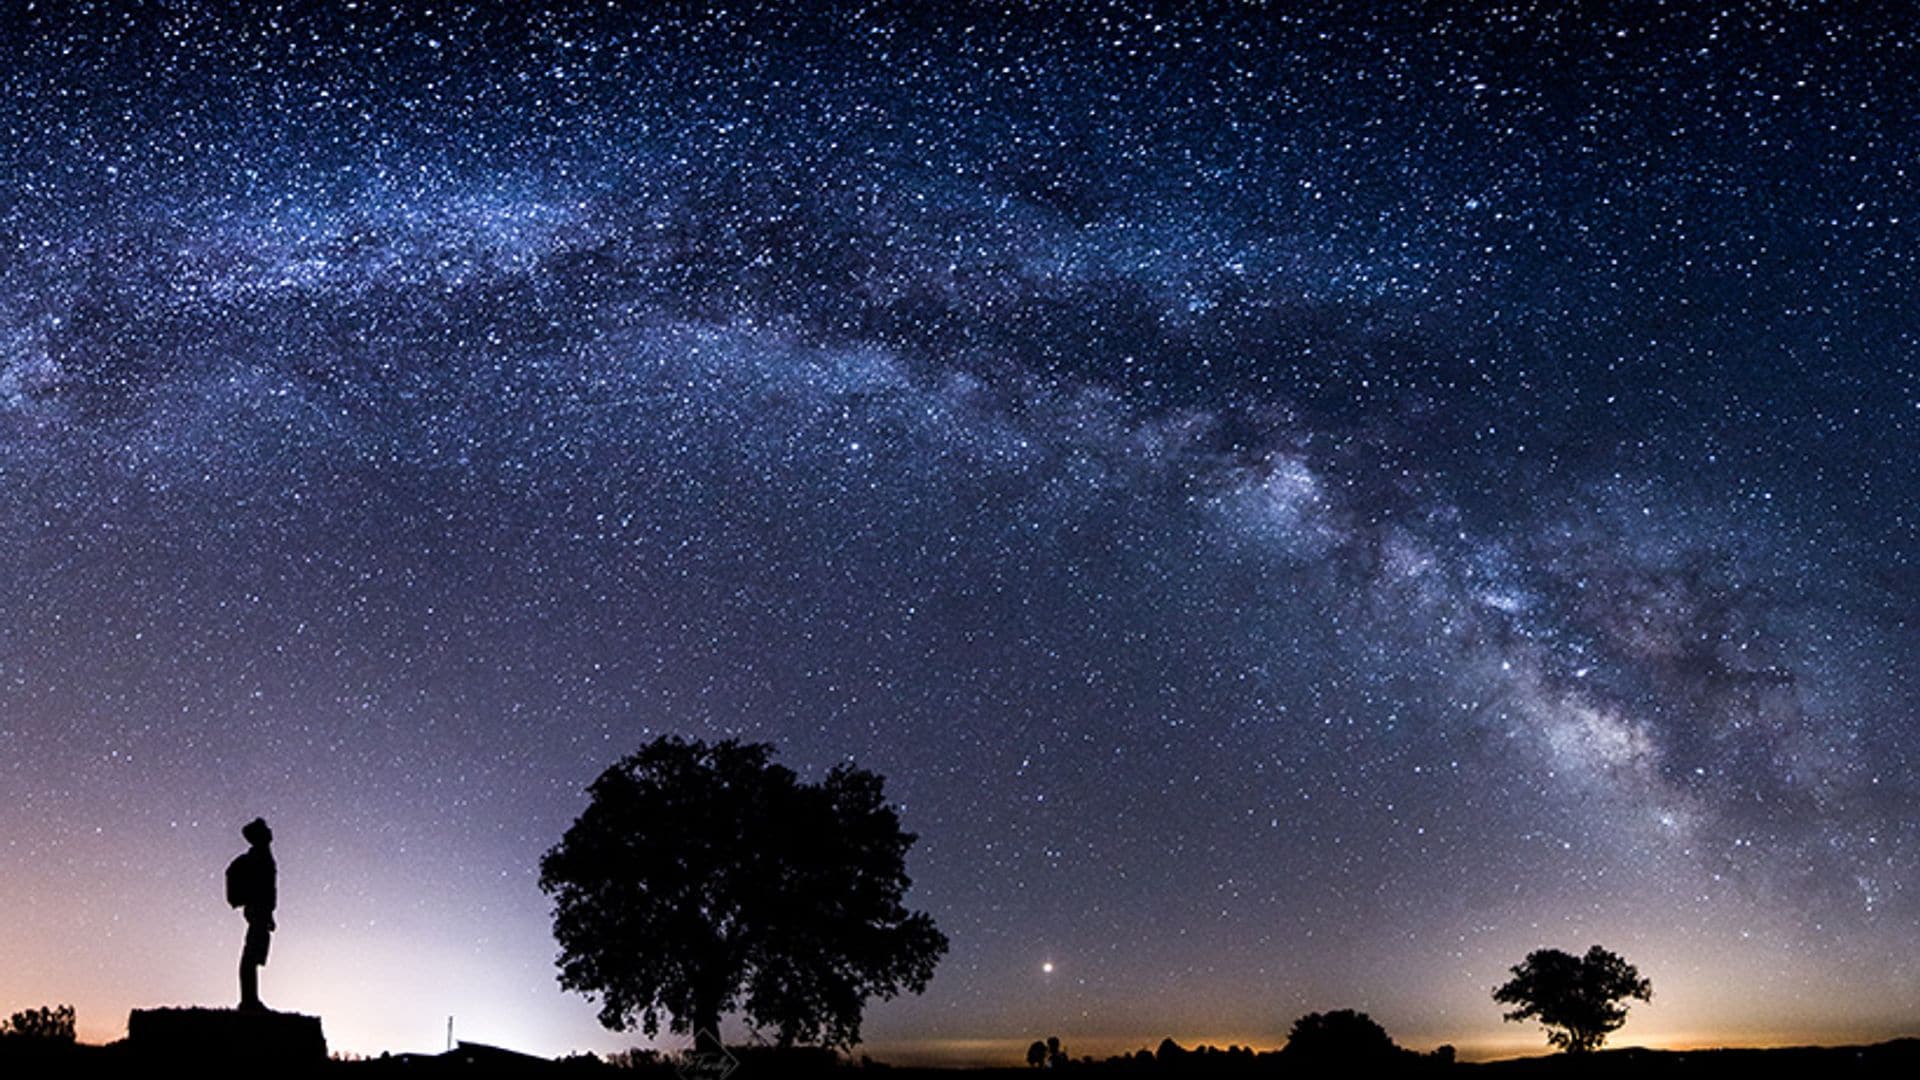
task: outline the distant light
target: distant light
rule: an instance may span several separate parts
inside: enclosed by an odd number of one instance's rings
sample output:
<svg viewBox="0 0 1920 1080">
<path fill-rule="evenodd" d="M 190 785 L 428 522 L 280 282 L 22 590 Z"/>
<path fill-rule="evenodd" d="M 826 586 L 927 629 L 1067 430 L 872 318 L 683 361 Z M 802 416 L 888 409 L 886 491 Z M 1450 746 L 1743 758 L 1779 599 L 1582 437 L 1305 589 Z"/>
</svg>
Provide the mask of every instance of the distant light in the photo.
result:
<svg viewBox="0 0 1920 1080">
<path fill-rule="evenodd" d="M 1042 971 L 1046 974 L 1051 974 L 1054 970 L 1054 964 L 1050 961 L 1044 961 L 1042 965 Z"/>
</svg>

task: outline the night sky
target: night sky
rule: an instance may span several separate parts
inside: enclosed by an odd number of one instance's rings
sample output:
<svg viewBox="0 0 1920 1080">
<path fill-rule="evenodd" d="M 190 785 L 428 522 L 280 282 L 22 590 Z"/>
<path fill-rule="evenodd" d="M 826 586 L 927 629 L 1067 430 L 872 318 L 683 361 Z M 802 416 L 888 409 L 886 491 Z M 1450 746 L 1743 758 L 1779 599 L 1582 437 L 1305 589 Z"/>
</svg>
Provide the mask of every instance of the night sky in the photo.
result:
<svg viewBox="0 0 1920 1080">
<path fill-rule="evenodd" d="M 275 828 L 281 925 L 261 987 L 269 1005 L 322 1015 L 336 1050 L 438 1050 L 446 1034 L 542 1053 L 633 1046 L 560 988 L 538 868 L 603 768 L 660 733 L 770 741 L 807 778 L 846 758 L 882 774 L 916 843 L 908 905 L 930 912 L 953 945 L 925 994 L 869 1008 L 866 1049 L 885 1060 L 1009 1061 L 1050 1033 L 1076 1054 L 1199 1040 L 1277 1045 L 1304 1011 L 1360 1008 L 1407 1046 L 1545 1052 L 1537 1026 L 1502 1023 L 1489 992 L 1531 948 L 1609 946 L 1654 984 L 1614 1042 L 1672 1045 L 1875 1039 L 1920 1028 L 1920 630 L 1920 82 L 1912 17 L 1797 5 L 1622 5 L 1605 16 L 1544 4 L 1169 9 L 1095 4 L 651 12 L 637 2 L 537 12 L 389 11 L 387 6 L 10 3 L 0 38 L 0 1011 L 71 1001 L 85 1040 L 119 1038 L 130 1007 L 232 1003 L 243 921 L 222 902 L 220 874 L 256 813 Z"/>
</svg>

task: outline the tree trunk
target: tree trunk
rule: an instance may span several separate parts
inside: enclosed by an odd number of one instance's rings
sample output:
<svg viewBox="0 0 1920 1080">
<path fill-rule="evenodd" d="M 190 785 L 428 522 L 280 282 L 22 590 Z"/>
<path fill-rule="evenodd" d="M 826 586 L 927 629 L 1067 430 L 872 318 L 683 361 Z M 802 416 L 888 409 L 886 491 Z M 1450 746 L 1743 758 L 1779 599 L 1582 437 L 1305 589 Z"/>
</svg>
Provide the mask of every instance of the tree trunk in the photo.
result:
<svg viewBox="0 0 1920 1080">
<path fill-rule="evenodd" d="M 693 1023 L 695 1040 L 694 1047 L 696 1054 L 721 1054 L 724 1050 L 720 1037 L 720 1015 L 717 1001 L 706 1001 L 695 1005 Z"/>
</svg>

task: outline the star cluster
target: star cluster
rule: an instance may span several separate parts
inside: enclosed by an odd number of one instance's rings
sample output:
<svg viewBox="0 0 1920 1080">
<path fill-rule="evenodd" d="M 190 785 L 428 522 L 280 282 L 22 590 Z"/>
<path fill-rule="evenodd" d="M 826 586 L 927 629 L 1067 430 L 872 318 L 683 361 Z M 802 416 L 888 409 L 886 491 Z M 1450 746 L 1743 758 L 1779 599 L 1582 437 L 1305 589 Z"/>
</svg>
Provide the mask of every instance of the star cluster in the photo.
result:
<svg viewBox="0 0 1920 1080">
<path fill-rule="evenodd" d="M 338 2 L 229 13 L 207 4 L 27 6 L 0 33 L 0 830 L 0 1003 L 76 1002 L 84 1036 L 113 1038 L 127 1007 L 225 996 L 239 935 L 213 880 L 257 812 L 279 835 L 283 929 L 262 985 L 268 1002 L 324 1014 L 337 1047 L 430 1049 L 452 1013 L 470 1037 L 543 1051 L 624 1045 L 556 987 L 536 860 L 580 810 L 592 775 L 658 732 L 767 740 L 804 773 L 850 758 L 883 774 L 915 833 L 913 894 L 954 942 L 926 995 L 873 1007 L 866 1029 L 878 1057 L 1013 1061 L 1031 1038 L 1058 1032 L 1076 1053 L 1205 1038 L 1274 1045 L 1303 1011 L 1363 1007 L 1405 1043 L 1490 1053 L 1539 1041 L 1501 1023 L 1487 992 L 1528 949 L 1606 944 L 1639 965 L 1657 991 L 1625 1034 L 1668 1044 L 1892 1035 L 1919 1010 L 1915 630 L 1920 371 L 1916 366 L 1916 36 L 1904 19 L 1776 5 L 1629 4 L 1605 15 L 1551 5 L 1317 5 L 1312 13 L 1134 4 L 647 11 L 648 5 L 445 11 Z"/>
</svg>

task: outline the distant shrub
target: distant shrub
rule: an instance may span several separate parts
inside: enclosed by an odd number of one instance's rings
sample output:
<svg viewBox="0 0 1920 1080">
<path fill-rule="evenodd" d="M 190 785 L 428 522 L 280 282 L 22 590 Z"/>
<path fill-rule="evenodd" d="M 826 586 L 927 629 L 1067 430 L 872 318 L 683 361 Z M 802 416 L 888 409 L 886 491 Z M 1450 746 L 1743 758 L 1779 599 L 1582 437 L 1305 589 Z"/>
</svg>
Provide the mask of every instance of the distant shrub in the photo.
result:
<svg viewBox="0 0 1920 1080">
<path fill-rule="evenodd" d="M 735 1061 L 741 1076 L 777 1077 L 787 1080 L 833 1074 L 842 1070 L 840 1055 L 831 1047 L 815 1045 L 755 1045 L 727 1046 L 727 1052 Z"/>
<path fill-rule="evenodd" d="M 1324 1063 L 1343 1061 L 1390 1059 L 1398 1055 L 1399 1050 L 1385 1030 L 1365 1013 L 1348 1010 L 1306 1014 L 1294 1022 L 1283 1052 L 1288 1058 L 1303 1062 Z"/>
<path fill-rule="evenodd" d="M 1063 1068 L 1073 1063 L 1070 1056 L 1063 1047 L 1059 1036 L 1051 1036 L 1043 1041 L 1036 1040 L 1029 1045 L 1025 1059 L 1028 1066 L 1036 1068 Z"/>
<path fill-rule="evenodd" d="M 669 1066 L 659 1049 L 639 1047 L 635 1047 L 626 1050 L 609 1053 L 604 1059 L 605 1064 L 617 1069 L 634 1070 L 665 1071 Z"/>
</svg>

